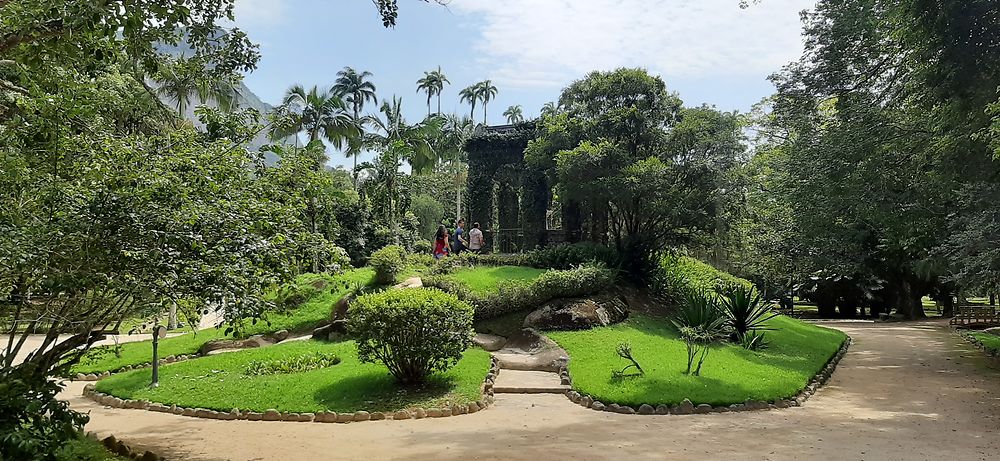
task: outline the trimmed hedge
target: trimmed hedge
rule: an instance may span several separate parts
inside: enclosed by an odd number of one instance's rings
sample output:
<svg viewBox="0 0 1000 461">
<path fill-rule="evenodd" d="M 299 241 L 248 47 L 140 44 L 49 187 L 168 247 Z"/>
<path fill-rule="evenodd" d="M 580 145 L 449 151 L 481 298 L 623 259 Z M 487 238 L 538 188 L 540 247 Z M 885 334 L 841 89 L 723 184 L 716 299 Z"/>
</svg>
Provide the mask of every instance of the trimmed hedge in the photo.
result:
<svg viewBox="0 0 1000 461">
<path fill-rule="evenodd" d="M 404 256 L 406 255 L 406 251 L 400 246 L 396 245 L 389 245 L 378 250 L 372 253 L 368 264 L 375 270 L 375 280 L 376 284 L 385 285 L 390 285 L 395 283 L 398 276 L 405 268 Z"/>
<path fill-rule="evenodd" d="M 403 384 L 422 384 L 431 373 L 445 371 L 455 365 L 462 357 L 462 353 L 471 345 L 473 336 L 473 308 L 453 295 L 434 289 L 392 289 L 359 297 L 349 307 L 349 333 L 357 341 L 358 355 L 361 362 L 373 362 L 380 361 L 386 365 L 392 375 Z"/>
<path fill-rule="evenodd" d="M 753 283 L 719 270 L 704 262 L 690 257 L 670 255 L 661 258 L 660 273 L 653 276 L 653 289 L 656 294 L 665 298 L 673 303 L 680 303 L 690 290 L 717 292 L 729 285 L 740 285 L 753 288 Z"/>
<path fill-rule="evenodd" d="M 436 287 L 453 294 L 474 306 L 476 321 L 494 318 L 513 312 L 535 307 L 553 299 L 585 296 L 600 292 L 611 286 L 615 280 L 615 271 L 597 264 L 588 264 L 567 270 L 549 270 L 532 281 L 505 281 L 498 284 L 495 291 L 483 295 L 477 294 L 463 284 L 447 278 L 435 276 L 424 277 L 423 285 Z"/>
</svg>

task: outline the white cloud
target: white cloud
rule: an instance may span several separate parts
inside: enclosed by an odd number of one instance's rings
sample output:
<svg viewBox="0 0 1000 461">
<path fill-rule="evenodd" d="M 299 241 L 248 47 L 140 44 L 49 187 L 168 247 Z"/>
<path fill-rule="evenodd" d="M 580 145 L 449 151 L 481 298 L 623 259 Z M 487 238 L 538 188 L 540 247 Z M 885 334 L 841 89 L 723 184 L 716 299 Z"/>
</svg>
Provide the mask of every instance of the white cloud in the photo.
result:
<svg viewBox="0 0 1000 461">
<path fill-rule="evenodd" d="M 286 20 L 287 8 L 286 0 L 236 0 L 235 5 L 235 12 L 236 23 L 242 28 L 251 28 L 257 26 L 270 26 L 278 24 Z"/>
<path fill-rule="evenodd" d="M 560 86 L 594 69 L 606 70 L 622 66 L 641 66 L 666 77 L 698 78 L 713 76 L 756 76 L 774 71 L 801 54 L 799 11 L 814 6 L 815 0 L 766 0 L 747 9 L 740 9 L 737 0 L 452 0 L 449 6 L 480 32 L 475 45 L 483 71 L 499 82 L 513 87 Z"/>
</svg>

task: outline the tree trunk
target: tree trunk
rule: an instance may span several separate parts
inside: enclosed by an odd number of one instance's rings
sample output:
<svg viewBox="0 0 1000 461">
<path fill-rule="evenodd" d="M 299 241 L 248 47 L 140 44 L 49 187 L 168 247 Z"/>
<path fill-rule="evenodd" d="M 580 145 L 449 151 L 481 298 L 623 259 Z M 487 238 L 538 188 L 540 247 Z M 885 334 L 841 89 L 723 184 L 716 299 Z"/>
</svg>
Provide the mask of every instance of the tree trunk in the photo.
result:
<svg viewBox="0 0 1000 461">
<path fill-rule="evenodd" d="M 168 314 L 167 329 L 169 330 L 173 330 L 177 328 L 177 305 L 175 301 L 171 301 Z"/>
<path fill-rule="evenodd" d="M 943 298 L 941 302 L 943 306 L 942 316 L 950 318 L 954 315 L 954 308 L 955 304 L 954 299 L 950 294 L 948 296 Z"/>
<path fill-rule="evenodd" d="M 926 317 L 921 300 L 922 294 L 918 292 L 910 281 L 904 278 L 900 281 L 898 286 L 895 291 L 895 306 L 897 313 L 908 319 L 922 319 Z"/>
</svg>

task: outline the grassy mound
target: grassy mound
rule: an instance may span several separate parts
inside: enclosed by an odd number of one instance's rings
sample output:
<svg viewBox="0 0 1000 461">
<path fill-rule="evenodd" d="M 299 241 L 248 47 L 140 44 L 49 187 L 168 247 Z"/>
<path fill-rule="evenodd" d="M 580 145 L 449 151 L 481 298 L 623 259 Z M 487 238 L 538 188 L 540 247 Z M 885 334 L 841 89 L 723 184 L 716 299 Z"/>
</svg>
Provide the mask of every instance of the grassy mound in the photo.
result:
<svg viewBox="0 0 1000 461">
<path fill-rule="evenodd" d="M 467 350 L 457 365 L 446 372 L 432 376 L 428 384 L 421 388 L 407 388 L 397 385 L 383 365 L 359 363 L 354 342 L 328 343 L 309 340 L 284 343 L 269 347 L 222 354 L 167 365 L 160 368 L 160 387 L 150 389 L 151 370 L 145 369 L 114 375 L 97 383 L 96 390 L 125 399 L 146 399 L 153 402 L 228 411 L 233 408 L 255 411 L 275 410 L 293 412 L 313 412 L 324 411 L 349 412 L 361 410 L 386 412 L 415 407 L 435 407 L 449 402 L 460 404 L 475 401 L 481 397 L 480 387 L 490 364 L 489 353 L 477 348 Z M 302 372 L 249 376 L 245 373 L 251 362 L 285 360 L 299 356 L 318 353 L 335 355 L 342 359 L 339 364 Z"/>
<path fill-rule="evenodd" d="M 285 329 L 294 332 L 306 332 L 321 322 L 329 319 L 332 306 L 356 283 L 368 284 L 371 280 L 374 272 L 369 268 L 361 268 L 336 275 L 316 274 L 306 274 L 298 277 L 289 287 L 277 291 L 270 296 L 279 304 L 279 310 L 267 316 L 266 320 L 247 326 L 242 332 L 241 337 L 269 333 Z M 118 345 L 119 356 L 114 353 L 114 346 L 105 346 L 94 348 L 72 369 L 72 373 L 101 373 L 107 371 L 116 371 L 124 367 L 148 364 L 152 359 L 152 341 L 141 341 Z M 224 327 L 191 332 L 160 340 L 158 350 L 159 357 L 193 354 L 207 341 L 226 338 Z"/>
<path fill-rule="evenodd" d="M 795 396 L 839 349 L 846 337 L 843 333 L 783 317 L 774 318 L 769 325 L 779 330 L 766 333 L 771 346 L 760 352 L 748 351 L 737 345 L 719 345 L 712 348 L 699 377 L 682 374 L 686 365 L 685 345 L 667 319 L 642 316 L 636 316 L 621 324 L 592 330 L 568 332 L 551 332 L 546 334 L 568 351 L 571 358 L 569 366 L 574 388 L 603 402 L 629 405 L 660 404 L 674 405 L 686 398 L 697 404 L 725 405 L 743 402 L 748 399 L 768 401 Z M 616 380 L 612 378 L 612 371 L 624 368 L 629 362 L 618 357 L 615 350 L 619 343 L 630 343 L 634 357 L 644 369 L 646 375 Z"/>
<path fill-rule="evenodd" d="M 501 282 L 513 280 L 534 280 L 547 270 L 521 266 L 479 266 L 471 268 L 457 270 L 447 278 L 466 285 L 474 294 L 486 294 L 496 290 Z"/>
</svg>

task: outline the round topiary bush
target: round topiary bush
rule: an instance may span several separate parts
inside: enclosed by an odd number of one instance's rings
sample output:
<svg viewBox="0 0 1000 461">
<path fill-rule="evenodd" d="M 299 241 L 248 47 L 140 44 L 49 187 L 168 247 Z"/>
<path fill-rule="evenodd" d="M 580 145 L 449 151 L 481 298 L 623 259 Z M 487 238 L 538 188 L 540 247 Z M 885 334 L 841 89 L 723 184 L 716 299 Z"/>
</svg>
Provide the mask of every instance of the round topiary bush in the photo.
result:
<svg viewBox="0 0 1000 461">
<path fill-rule="evenodd" d="M 404 268 L 405 264 L 404 260 L 405 250 L 401 247 L 397 245 L 389 245 L 378 250 L 372 253 L 368 264 L 375 270 L 375 283 L 383 285 L 387 285 L 395 283 L 397 277 Z"/>
<path fill-rule="evenodd" d="M 350 307 L 349 331 L 357 343 L 359 359 L 363 362 L 382 361 L 398 381 L 405 384 L 421 384 L 431 373 L 444 371 L 453 366 L 461 357 L 463 351 L 471 345 L 473 336 L 473 308 L 453 295 L 434 289 L 393 289 L 359 297 Z"/>
</svg>

